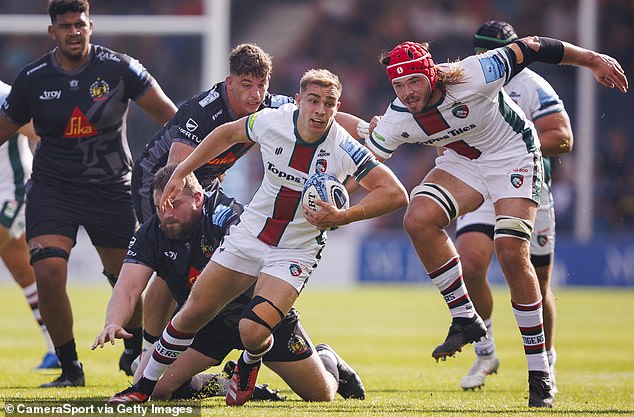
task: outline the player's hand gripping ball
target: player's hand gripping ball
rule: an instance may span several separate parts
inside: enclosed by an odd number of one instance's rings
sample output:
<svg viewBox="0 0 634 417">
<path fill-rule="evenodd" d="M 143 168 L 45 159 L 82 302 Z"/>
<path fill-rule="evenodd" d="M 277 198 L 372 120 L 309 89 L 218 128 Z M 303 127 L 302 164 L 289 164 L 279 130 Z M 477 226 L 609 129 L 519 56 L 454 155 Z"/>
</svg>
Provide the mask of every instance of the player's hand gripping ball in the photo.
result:
<svg viewBox="0 0 634 417">
<path fill-rule="evenodd" d="M 314 202 L 318 199 L 322 201 L 333 205 L 339 209 L 347 209 L 349 206 L 349 195 L 344 185 L 333 175 L 326 173 L 317 173 L 310 176 L 304 186 L 302 196 L 302 203 L 315 211 L 319 211 L 320 207 Z"/>
</svg>

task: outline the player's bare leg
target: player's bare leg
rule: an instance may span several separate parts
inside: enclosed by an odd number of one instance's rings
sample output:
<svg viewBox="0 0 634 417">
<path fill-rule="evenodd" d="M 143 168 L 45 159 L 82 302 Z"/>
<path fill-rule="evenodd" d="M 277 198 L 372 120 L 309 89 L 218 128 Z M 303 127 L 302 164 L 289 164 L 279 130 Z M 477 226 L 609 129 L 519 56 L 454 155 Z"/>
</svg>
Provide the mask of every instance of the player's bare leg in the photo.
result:
<svg viewBox="0 0 634 417">
<path fill-rule="evenodd" d="M 467 375 L 462 379 L 460 384 L 463 389 L 474 389 L 483 386 L 486 377 L 497 372 L 499 365 L 499 361 L 495 354 L 495 347 L 492 330 L 493 295 L 487 277 L 487 272 L 494 253 L 494 247 L 492 239 L 485 233 L 478 231 L 470 231 L 459 234 L 456 240 L 456 248 L 460 254 L 463 267 L 463 278 L 477 312 L 483 320 L 487 328 L 487 337 L 473 343 L 475 348 L 476 358 Z"/>
<path fill-rule="evenodd" d="M 498 200 L 494 204 L 497 218 L 496 223 L 495 248 L 499 263 L 509 286 L 514 314 L 522 335 L 529 373 L 529 406 L 544 407 L 551 407 L 554 402 L 545 347 L 545 339 L 543 327 L 542 299 L 538 280 L 533 266 L 530 261 L 530 246 L 529 242 L 537 207 L 536 203 L 530 200 L 521 198 L 506 198 Z"/>
<path fill-rule="evenodd" d="M 20 286 L 31 309 L 33 315 L 40 328 L 45 341 L 47 350 L 40 364 L 37 368 L 44 369 L 59 368 L 60 364 L 47 328 L 42 320 L 39 308 L 39 300 L 36 283 L 35 272 L 30 264 L 29 255 L 29 249 L 24 235 L 17 239 L 15 239 L 7 228 L 0 226 L 0 255 L 6 267 L 16 282 Z"/>
<path fill-rule="evenodd" d="M 57 379 L 40 387 L 46 387 L 85 386 L 85 381 L 83 370 L 78 358 L 73 332 L 73 316 L 70 301 L 66 290 L 67 276 L 67 260 L 74 242 L 70 238 L 60 235 L 43 235 L 32 238 L 29 242 L 29 246 L 39 294 L 39 305 L 42 318 L 48 329 L 62 367 L 62 374 Z"/>
<path fill-rule="evenodd" d="M 428 274 L 443 296 L 452 316 L 452 323 L 446 340 L 433 351 L 432 355 L 436 360 L 455 355 L 464 345 L 478 340 L 486 334 L 486 327 L 474 309 L 462 277 L 462 267 L 457 251 L 448 235 L 444 230 L 459 213 L 471 211 L 480 205 L 484 199 L 479 193 L 453 176 L 435 167 L 426 177 L 421 185 L 413 190 L 411 200 L 404 218 L 404 226 L 416 251 Z"/>
</svg>

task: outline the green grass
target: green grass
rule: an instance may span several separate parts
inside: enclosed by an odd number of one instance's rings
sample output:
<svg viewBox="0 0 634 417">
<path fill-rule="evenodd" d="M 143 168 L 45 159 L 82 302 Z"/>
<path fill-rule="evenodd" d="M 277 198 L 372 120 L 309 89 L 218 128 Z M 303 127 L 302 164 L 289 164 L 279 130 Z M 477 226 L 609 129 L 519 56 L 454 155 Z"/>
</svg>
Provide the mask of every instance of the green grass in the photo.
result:
<svg viewBox="0 0 634 417">
<path fill-rule="evenodd" d="M 558 315 L 556 347 L 558 352 L 557 374 L 560 390 L 554 410 L 536 410 L 527 408 L 527 371 L 519 334 L 512 314 L 506 289 L 502 288 L 495 292 L 494 333 L 501 365 L 498 375 L 489 376 L 484 390 L 463 392 L 458 383 L 471 364 L 474 351 L 469 347 L 455 358 L 439 363 L 430 358 L 432 349 L 444 339 L 449 322 L 449 314 L 436 290 L 428 286 L 406 286 L 402 287 L 361 287 L 357 289 L 327 291 L 319 288 L 307 288 L 298 301 L 302 320 L 314 343 L 328 342 L 362 375 L 367 391 L 366 401 L 336 399 L 333 403 L 307 403 L 299 400 L 278 377 L 266 369 L 261 370 L 259 381 L 280 389 L 289 398 L 283 403 L 253 402 L 235 410 L 224 407 L 224 399 L 218 398 L 202 401 L 203 416 L 219 415 L 240 416 L 483 416 L 523 416 L 536 415 L 581 416 L 591 415 L 612 416 L 634 415 L 634 289 L 601 289 L 561 288 L 556 291 Z M 41 357 L 45 348 L 18 287 L 7 283 L 0 287 L 0 397 L 5 401 L 59 399 L 103 400 L 128 385 L 128 378 L 116 370 L 121 345 L 91 352 L 89 348 L 95 336 L 101 329 L 109 292 L 105 286 L 73 287 L 70 292 L 75 314 L 75 333 L 80 356 L 86 371 L 87 387 L 53 390 L 37 389 L 38 385 L 55 377 L 56 373 L 30 370 Z"/>
</svg>

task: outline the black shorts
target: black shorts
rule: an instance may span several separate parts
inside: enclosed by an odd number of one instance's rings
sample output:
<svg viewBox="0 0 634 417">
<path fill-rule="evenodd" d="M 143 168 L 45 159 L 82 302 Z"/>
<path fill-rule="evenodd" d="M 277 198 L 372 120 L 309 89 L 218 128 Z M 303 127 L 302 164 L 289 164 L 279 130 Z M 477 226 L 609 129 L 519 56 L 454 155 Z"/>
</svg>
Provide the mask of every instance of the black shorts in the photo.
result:
<svg viewBox="0 0 634 417">
<path fill-rule="evenodd" d="M 154 177 L 142 169 L 140 162 L 135 162 L 132 171 L 132 177 L 131 182 L 133 203 L 138 222 L 143 223 L 149 219 L 156 211 L 151 190 L 151 184 Z"/>
<path fill-rule="evenodd" d="M 244 306 L 242 296 L 237 302 L 233 302 L 221 313 L 200 330 L 196 335 L 192 344 L 191 348 L 208 357 L 222 362 L 229 353 L 234 349 L 242 350 L 244 347 L 241 342 L 238 329 L 238 323 Z M 273 331 L 274 344 L 272 349 L 264 356 L 263 361 L 284 362 L 291 362 L 301 360 L 312 356 L 312 348 L 304 329 L 299 320 L 299 313 L 292 308 L 284 319 Z M 249 299 L 245 297 L 247 304 Z"/>
<path fill-rule="evenodd" d="M 94 246 L 126 249 L 137 226 L 136 218 L 133 210 L 131 194 L 129 185 L 123 184 L 119 185 L 71 186 L 58 184 L 54 185 L 35 180 L 30 182 L 27 196 L 26 213 L 26 236 L 28 240 L 38 236 L 50 234 L 67 236 L 75 241 L 79 225 L 84 226 Z"/>
</svg>

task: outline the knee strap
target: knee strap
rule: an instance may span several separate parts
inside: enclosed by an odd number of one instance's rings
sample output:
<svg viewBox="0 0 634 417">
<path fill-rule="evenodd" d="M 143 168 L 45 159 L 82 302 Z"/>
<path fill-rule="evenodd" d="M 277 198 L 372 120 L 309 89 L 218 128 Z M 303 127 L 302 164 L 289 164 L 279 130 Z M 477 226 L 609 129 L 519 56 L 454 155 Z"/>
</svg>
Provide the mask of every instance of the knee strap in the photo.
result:
<svg viewBox="0 0 634 417">
<path fill-rule="evenodd" d="M 51 257 L 61 258 L 68 262 L 69 255 L 66 251 L 60 248 L 56 247 L 43 247 L 40 246 L 29 249 L 30 260 L 30 264 L 33 265 L 34 263 L 47 258 L 53 258 Z"/>
<path fill-rule="evenodd" d="M 500 237 L 512 237 L 524 240 L 530 242 L 530 237 L 533 229 L 533 225 L 530 221 L 516 217 L 510 216 L 496 216 L 496 223 L 494 233 L 495 234 L 494 238 L 496 239 Z"/>
<path fill-rule="evenodd" d="M 255 322 L 267 328 L 272 332 L 275 327 L 285 317 L 281 310 L 276 307 L 272 302 L 261 296 L 256 295 L 247 305 L 243 311 L 241 319 L 247 319 Z M 277 318 L 271 316 L 269 307 L 264 307 L 257 308 L 261 313 L 266 311 L 266 315 L 269 320 L 267 321 L 260 316 L 255 310 L 257 306 L 264 303 L 265 303 L 272 307 L 274 311 L 279 316 L 279 320 L 271 325 L 268 321 L 273 321 Z"/>
<path fill-rule="evenodd" d="M 118 274 L 108 272 L 104 270 L 102 272 L 104 276 L 106 276 L 112 287 L 114 287 L 118 279 Z"/>
<path fill-rule="evenodd" d="M 458 216 L 458 203 L 449 191 L 440 185 L 431 183 L 423 183 L 413 189 L 410 196 L 411 199 L 417 196 L 423 196 L 429 198 L 441 207 L 447 217 L 449 223 Z"/>
</svg>

